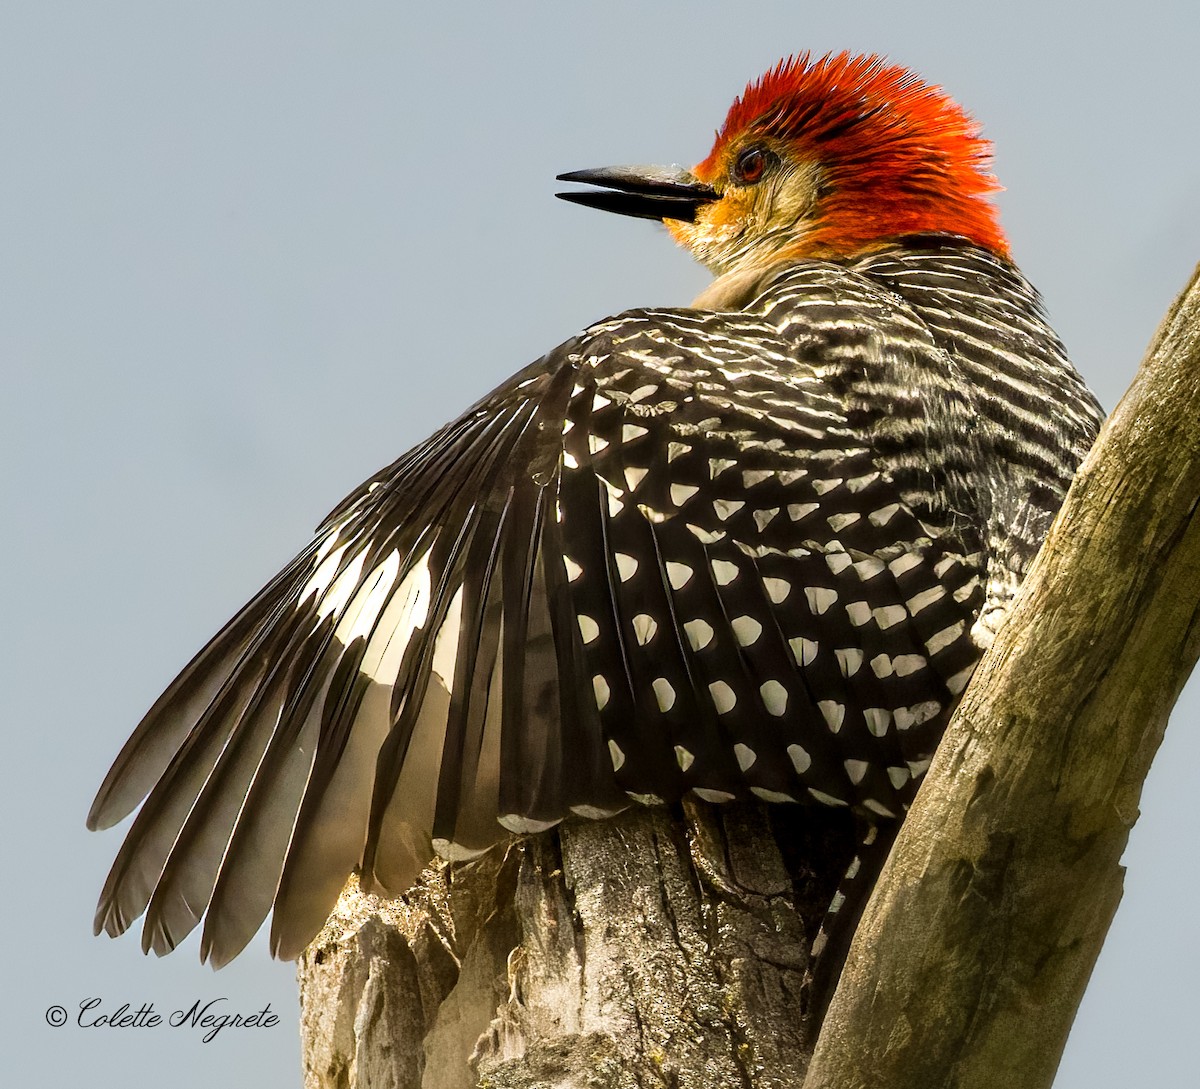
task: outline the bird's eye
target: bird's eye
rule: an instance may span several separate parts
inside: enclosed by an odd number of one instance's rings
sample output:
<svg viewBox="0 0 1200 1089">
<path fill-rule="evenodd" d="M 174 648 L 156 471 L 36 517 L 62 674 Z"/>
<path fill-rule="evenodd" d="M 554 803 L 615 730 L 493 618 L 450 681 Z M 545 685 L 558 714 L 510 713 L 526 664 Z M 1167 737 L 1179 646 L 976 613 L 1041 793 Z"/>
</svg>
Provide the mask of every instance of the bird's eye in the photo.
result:
<svg viewBox="0 0 1200 1089">
<path fill-rule="evenodd" d="M 758 147 L 744 149 L 738 156 L 735 163 L 732 180 L 739 184 L 750 185 L 757 183 L 763 176 L 769 161 L 769 154 L 765 149 Z"/>
</svg>

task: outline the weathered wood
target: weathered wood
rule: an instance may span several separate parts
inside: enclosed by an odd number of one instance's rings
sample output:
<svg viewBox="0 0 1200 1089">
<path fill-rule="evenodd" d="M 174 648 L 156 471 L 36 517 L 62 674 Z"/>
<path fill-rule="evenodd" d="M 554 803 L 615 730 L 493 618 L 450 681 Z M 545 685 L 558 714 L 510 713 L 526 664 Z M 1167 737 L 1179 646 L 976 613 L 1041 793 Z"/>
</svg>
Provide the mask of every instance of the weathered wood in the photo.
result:
<svg viewBox="0 0 1200 1089">
<path fill-rule="evenodd" d="M 299 964 L 307 1089 L 393 1086 L 404 1089 L 523 1089 L 529 1087 L 608 1089 L 643 1087 L 783 1089 L 801 1084 L 810 1051 L 800 999 L 810 944 L 840 874 L 854 851 L 853 827 L 845 814 L 754 805 L 719 807 L 697 804 L 681 810 L 633 810 L 607 822 L 574 822 L 468 865 L 439 867 L 405 901 L 385 902 L 348 888 L 335 915 Z"/>
<path fill-rule="evenodd" d="M 1167 316 L 1133 385 L 1085 462 L 1008 622 L 969 687 L 901 833 L 855 938 L 805 1084 L 808 1089 L 933 1089 L 944 1086 L 1035 1089 L 1050 1085 L 1080 999 L 1122 892 L 1121 856 L 1137 813 L 1142 784 L 1175 701 L 1200 652 L 1200 517 L 1200 272 Z"/>
</svg>

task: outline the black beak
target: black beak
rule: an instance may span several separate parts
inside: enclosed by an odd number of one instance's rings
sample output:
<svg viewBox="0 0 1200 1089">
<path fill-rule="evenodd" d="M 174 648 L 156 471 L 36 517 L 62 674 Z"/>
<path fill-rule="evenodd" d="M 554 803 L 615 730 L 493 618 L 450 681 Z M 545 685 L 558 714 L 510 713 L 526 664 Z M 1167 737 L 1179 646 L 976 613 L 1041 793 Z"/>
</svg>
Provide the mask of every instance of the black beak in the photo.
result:
<svg viewBox="0 0 1200 1089">
<path fill-rule="evenodd" d="M 700 184 L 689 171 L 676 167 L 642 166 L 621 166 L 578 171 L 558 175 L 557 180 L 595 185 L 600 189 L 560 193 L 556 194 L 559 198 L 585 206 L 626 215 L 657 220 L 670 219 L 693 222 L 701 205 L 718 199 L 718 194 L 710 187 Z"/>
</svg>

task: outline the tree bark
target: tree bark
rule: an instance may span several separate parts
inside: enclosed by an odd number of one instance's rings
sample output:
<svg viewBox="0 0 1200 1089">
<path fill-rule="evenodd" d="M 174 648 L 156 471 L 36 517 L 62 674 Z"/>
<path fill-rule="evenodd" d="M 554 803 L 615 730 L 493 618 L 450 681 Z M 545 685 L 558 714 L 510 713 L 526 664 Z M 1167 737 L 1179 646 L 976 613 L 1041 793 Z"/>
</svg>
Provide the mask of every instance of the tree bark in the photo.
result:
<svg viewBox="0 0 1200 1089">
<path fill-rule="evenodd" d="M 651 1086 L 780 1089 L 801 1084 L 811 1047 L 801 999 L 810 948 L 838 879 L 855 851 L 854 825 L 847 814 L 750 804 L 723 806 L 687 803 L 679 809 L 635 809 L 605 822 L 575 821 L 465 865 L 440 865 L 408 897 L 390 903 L 348 887 L 335 914 L 299 963 L 307 1089 L 389 1086 L 398 1089 L 533 1089 L 631 1089 Z"/>
<path fill-rule="evenodd" d="M 965 695 L 864 915 L 815 1051 L 803 991 L 810 945 L 855 843 L 845 814 L 749 805 L 630 811 L 608 822 L 572 822 L 466 865 L 440 865 L 406 898 L 386 903 L 348 887 L 335 914 L 299 963 L 307 1089 L 647 1089 L 796 1089 L 1050 1086 L 1072 1019 L 1121 894 L 1120 858 L 1166 718 L 1200 651 L 1200 518 L 1200 278 L 1195 278 L 1159 330 L 1141 371 L 1083 467 L 1010 618 Z"/>
</svg>

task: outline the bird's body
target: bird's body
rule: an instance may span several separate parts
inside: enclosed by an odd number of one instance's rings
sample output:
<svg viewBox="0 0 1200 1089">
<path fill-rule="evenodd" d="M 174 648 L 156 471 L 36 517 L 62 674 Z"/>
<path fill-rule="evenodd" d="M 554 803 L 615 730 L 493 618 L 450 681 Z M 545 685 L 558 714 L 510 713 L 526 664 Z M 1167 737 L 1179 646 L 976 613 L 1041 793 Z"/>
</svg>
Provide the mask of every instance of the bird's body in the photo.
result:
<svg viewBox="0 0 1200 1089">
<path fill-rule="evenodd" d="M 591 172 L 609 191 L 583 201 L 660 218 L 666 201 L 673 231 L 724 276 L 693 308 L 634 310 L 593 326 L 530 366 L 353 493 L 327 518 L 311 544 L 194 660 L 143 721 L 100 790 L 91 821 L 109 825 L 147 797 L 106 886 L 96 923 L 117 934 L 149 906 L 144 944 L 166 952 L 208 912 L 203 952 L 221 963 L 242 948 L 274 905 L 273 950 L 294 957 L 320 927 L 352 869 L 372 888 L 403 893 L 434 852 L 467 858 L 511 832 L 539 831 L 568 816 L 602 817 L 636 801 L 751 797 L 849 807 L 877 821 L 901 816 L 980 654 L 996 632 L 1101 417 L 999 236 L 962 112 L 936 115 L 968 167 L 941 223 L 931 216 L 935 170 L 918 171 L 914 200 L 885 200 L 869 241 L 820 218 L 821 203 L 849 188 L 817 152 L 854 129 L 846 90 L 868 129 L 882 114 L 867 92 L 904 94 L 931 111 L 930 90 L 870 61 L 831 59 L 781 66 L 737 102 L 712 156 L 685 179 Z M 783 142 L 796 123 L 827 142 Z M 808 108 L 806 95 L 838 106 L 830 120 Z M 880 227 L 890 206 L 899 229 Z"/>
</svg>

